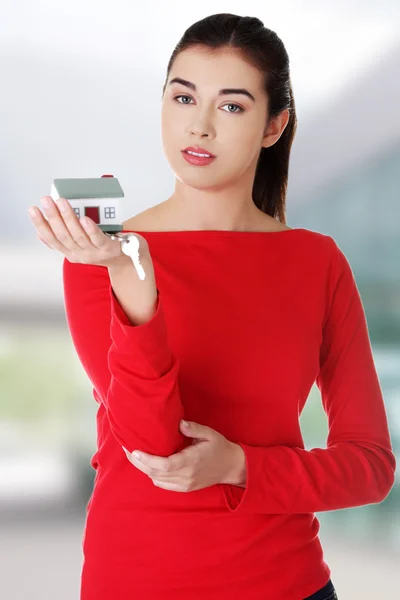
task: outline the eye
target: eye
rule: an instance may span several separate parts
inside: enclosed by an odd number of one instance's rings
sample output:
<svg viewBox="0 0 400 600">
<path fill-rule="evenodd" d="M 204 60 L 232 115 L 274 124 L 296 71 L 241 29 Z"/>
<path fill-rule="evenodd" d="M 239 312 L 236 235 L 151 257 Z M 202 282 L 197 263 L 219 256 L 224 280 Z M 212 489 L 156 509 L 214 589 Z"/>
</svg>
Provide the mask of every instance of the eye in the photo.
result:
<svg viewBox="0 0 400 600">
<path fill-rule="evenodd" d="M 190 96 L 184 95 L 180 95 L 178 96 L 177 96 L 173 98 L 175 100 L 173 101 L 178 101 L 178 98 L 189 98 L 190 100 Z M 185 104 L 187 103 L 182 103 Z"/>
<path fill-rule="evenodd" d="M 235 104 L 229 103 L 231 104 L 224 105 L 223 109 L 226 106 L 230 106 L 234 107 L 238 109 L 238 111 L 236 111 L 230 114 L 232 114 L 239 113 L 244 111 L 245 110 L 241 107 Z M 226 112 L 230 112 L 232 111 L 228 111 Z"/>
<path fill-rule="evenodd" d="M 238 114 L 236 113 L 244 112 L 244 109 L 241 107 L 235 104 L 230 103 L 225 105 L 224 105 L 223 109 L 226 106 L 231 106 L 236 108 L 239 110 L 232 112 L 234 111 L 224 111 L 233 114 Z M 180 98 L 187 98 L 191 99 L 191 97 L 187 95 L 178 95 L 173 98 L 174 100 L 175 101 L 182 104 L 188 104 L 190 103 L 183 102 L 183 103 L 178 100 Z"/>
</svg>

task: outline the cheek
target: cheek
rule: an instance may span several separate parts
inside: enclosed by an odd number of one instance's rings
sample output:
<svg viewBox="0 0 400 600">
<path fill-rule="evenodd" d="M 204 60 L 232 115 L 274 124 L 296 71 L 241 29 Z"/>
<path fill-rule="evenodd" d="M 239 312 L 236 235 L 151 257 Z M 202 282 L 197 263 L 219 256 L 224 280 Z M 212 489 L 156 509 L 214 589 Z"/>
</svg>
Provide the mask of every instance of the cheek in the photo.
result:
<svg viewBox="0 0 400 600">
<path fill-rule="evenodd" d="M 161 136 L 162 146 L 163 152 L 166 158 L 170 165 L 175 167 L 179 158 L 179 144 L 178 137 L 176 136 L 168 125 L 164 126 L 166 127 L 162 127 Z"/>
<path fill-rule="evenodd" d="M 170 149 L 177 148 L 179 149 L 179 145 L 182 141 L 183 138 L 182 127 L 183 124 L 174 116 L 170 110 L 164 110 L 161 114 L 161 120 L 160 127 L 163 146 L 166 152 Z"/>
<path fill-rule="evenodd" d="M 163 129 L 177 129 L 180 125 L 182 129 L 183 118 L 185 116 L 179 111 L 179 107 L 173 104 L 169 103 L 162 106 L 161 113 L 161 125 Z"/>
<path fill-rule="evenodd" d="M 253 132 L 247 131 L 247 132 L 237 136 L 235 144 L 232 143 L 235 149 L 233 153 L 233 162 L 238 165 L 242 165 L 243 170 L 245 170 L 257 160 L 260 152 L 260 142 L 258 132 Z"/>
<path fill-rule="evenodd" d="M 244 172 L 254 159 L 254 155 L 256 148 L 253 140 L 245 136 L 237 136 L 229 143 L 223 145 L 225 149 L 223 158 L 226 169 L 233 171 Z"/>
<path fill-rule="evenodd" d="M 161 128 L 160 126 L 162 148 L 167 159 L 170 161 L 172 157 L 179 145 L 179 139 L 178 135 L 174 131 L 174 127 L 170 119 L 167 118 L 166 115 L 162 115 L 161 120 Z"/>
</svg>

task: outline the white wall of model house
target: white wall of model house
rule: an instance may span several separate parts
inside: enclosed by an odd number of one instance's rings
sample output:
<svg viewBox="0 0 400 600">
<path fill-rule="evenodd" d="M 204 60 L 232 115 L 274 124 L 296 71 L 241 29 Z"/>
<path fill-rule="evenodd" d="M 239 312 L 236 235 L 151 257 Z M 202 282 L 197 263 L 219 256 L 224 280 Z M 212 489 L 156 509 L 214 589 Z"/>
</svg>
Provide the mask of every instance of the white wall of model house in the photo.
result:
<svg viewBox="0 0 400 600">
<path fill-rule="evenodd" d="M 110 224 L 115 225 L 121 224 L 123 220 L 122 213 L 123 213 L 122 206 L 123 198 L 117 198 L 113 197 L 107 198 L 101 197 L 103 198 L 66 198 L 73 208 L 79 219 L 85 216 L 89 217 L 96 223 L 104 225 Z M 55 200 L 59 198 L 59 196 L 55 186 L 52 186 L 51 193 L 51 197 Z"/>
<path fill-rule="evenodd" d="M 88 216 L 96 223 L 105 224 L 120 224 L 122 221 L 121 199 L 115 198 L 97 198 L 93 199 L 68 199 L 78 217 Z"/>
</svg>

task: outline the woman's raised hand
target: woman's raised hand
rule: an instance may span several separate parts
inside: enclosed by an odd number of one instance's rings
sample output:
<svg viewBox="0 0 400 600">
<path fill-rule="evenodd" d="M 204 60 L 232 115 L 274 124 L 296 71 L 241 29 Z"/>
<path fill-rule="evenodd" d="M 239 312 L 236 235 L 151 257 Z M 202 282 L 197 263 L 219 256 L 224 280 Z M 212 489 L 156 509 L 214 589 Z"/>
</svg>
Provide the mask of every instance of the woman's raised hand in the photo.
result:
<svg viewBox="0 0 400 600">
<path fill-rule="evenodd" d="M 121 241 L 112 239 L 101 230 L 93 220 L 87 217 L 79 219 L 69 202 L 64 197 L 54 202 L 50 196 L 43 196 L 41 200 L 46 219 L 40 210 L 35 206 L 29 208 L 30 217 L 37 231 L 37 237 L 50 248 L 57 250 L 64 254 L 70 262 L 111 267 L 128 263 L 132 259 L 121 251 Z M 150 255 L 147 241 L 142 235 L 135 234 L 139 241 L 139 254 L 141 258 Z"/>
</svg>

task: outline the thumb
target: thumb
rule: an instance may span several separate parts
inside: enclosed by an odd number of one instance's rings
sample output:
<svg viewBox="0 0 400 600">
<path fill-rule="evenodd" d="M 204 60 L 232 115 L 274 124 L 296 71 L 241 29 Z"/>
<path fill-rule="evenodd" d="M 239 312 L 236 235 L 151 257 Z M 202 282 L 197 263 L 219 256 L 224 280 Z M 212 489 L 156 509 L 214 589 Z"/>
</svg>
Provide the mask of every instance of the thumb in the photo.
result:
<svg viewBox="0 0 400 600">
<path fill-rule="evenodd" d="M 184 435 L 188 437 L 206 439 L 210 439 L 212 436 L 213 430 L 208 427 L 192 421 L 183 421 L 183 419 L 180 423 L 180 428 Z"/>
</svg>

